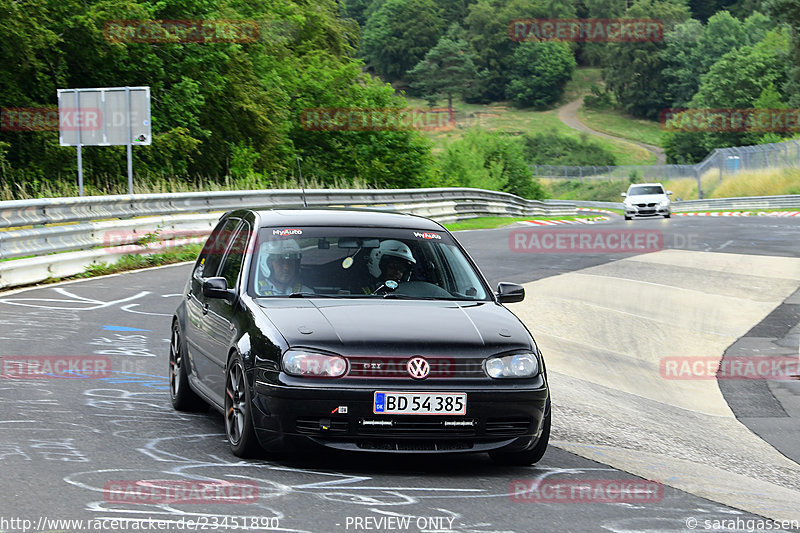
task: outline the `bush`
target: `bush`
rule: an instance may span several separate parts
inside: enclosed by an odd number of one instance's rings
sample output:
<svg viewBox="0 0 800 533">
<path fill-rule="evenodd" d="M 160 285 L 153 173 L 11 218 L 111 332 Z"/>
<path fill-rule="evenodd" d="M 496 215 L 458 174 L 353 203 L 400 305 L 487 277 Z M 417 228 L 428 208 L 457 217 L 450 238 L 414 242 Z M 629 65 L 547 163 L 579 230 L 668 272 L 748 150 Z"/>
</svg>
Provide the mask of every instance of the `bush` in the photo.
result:
<svg viewBox="0 0 800 533">
<path fill-rule="evenodd" d="M 612 94 L 605 89 L 601 90 L 598 86 L 593 84 L 590 88 L 592 94 L 584 97 L 584 107 L 595 110 L 602 111 L 613 109 L 617 106 Z"/>
<path fill-rule="evenodd" d="M 456 186 L 471 187 L 508 192 L 529 199 L 544 199 L 544 190 L 538 181 L 534 180 L 525 159 L 520 139 L 476 128 L 467 131 L 464 137 L 451 143 L 446 149 L 441 158 L 441 164 L 444 181 L 440 186 Z"/>
<path fill-rule="evenodd" d="M 582 133 L 579 139 L 559 135 L 554 129 L 547 133 L 527 134 L 523 136 L 524 150 L 524 155 L 528 163 L 539 165 L 605 166 L 616 165 L 615 156 L 596 142 L 590 141 L 587 134 Z"/>
</svg>

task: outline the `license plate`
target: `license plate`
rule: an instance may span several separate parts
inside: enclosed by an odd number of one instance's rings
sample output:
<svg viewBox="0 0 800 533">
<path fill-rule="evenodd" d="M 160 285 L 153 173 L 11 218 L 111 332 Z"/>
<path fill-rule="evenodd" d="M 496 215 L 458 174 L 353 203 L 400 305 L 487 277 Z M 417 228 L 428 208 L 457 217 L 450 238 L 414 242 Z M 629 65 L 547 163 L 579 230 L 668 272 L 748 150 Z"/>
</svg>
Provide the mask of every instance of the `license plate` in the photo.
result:
<svg viewBox="0 0 800 533">
<path fill-rule="evenodd" d="M 390 392 L 378 392 L 374 393 L 374 406 L 373 413 L 378 414 L 393 414 L 397 415 L 406 414 L 441 415 L 466 415 L 467 393 Z"/>
</svg>

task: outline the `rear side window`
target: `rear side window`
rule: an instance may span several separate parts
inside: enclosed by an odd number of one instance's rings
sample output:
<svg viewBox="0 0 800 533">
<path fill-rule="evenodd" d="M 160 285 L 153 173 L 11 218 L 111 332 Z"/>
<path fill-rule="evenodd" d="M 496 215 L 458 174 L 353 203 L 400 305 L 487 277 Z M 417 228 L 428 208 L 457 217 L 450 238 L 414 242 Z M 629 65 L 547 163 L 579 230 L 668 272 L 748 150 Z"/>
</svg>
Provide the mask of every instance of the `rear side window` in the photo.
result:
<svg viewBox="0 0 800 533">
<path fill-rule="evenodd" d="M 230 218 L 217 226 L 207 240 L 201 253 L 194 271 L 194 276 L 200 278 L 205 278 L 214 277 L 218 271 L 219 267 L 228 244 L 232 237 L 233 233 L 240 221 L 238 218 Z"/>
<path fill-rule="evenodd" d="M 226 279 L 228 288 L 235 288 L 242 266 L 244 256 L 247 251 L 247 245 L 249 234 L 249 225 L 245 221 L 234 238 L 231 246 L 226 256 L 219 275 Z"/>
</svg>

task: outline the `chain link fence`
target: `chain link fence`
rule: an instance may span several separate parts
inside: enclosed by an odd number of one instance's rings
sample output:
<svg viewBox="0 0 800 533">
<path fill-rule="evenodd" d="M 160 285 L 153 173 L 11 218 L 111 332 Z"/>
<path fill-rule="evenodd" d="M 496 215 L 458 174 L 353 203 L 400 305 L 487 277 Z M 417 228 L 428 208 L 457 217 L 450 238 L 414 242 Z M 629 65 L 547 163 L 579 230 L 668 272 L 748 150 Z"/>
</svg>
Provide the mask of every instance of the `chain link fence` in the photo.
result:
<svg viewBox="0 0 800 533">
<path fill-rule="evenodd" d="M 777 168 L 800 168 L 800 141 L 794 140 L 784 142 L 750 146 L 720 148 L 713 151 L 701 162 L 693 165 L 639 165 L 617 166 L 571 166 L 531 165 L 531 170 L 534 177 L 541 178 L 578 180 L 639 181 L 661 181 L 686 178 L 696 179 L 700 187 L 700 178 L 710 172 L 717 172 L 720 182 L 726 176 L 731 176 L 741 172 Z"/>
</svg>

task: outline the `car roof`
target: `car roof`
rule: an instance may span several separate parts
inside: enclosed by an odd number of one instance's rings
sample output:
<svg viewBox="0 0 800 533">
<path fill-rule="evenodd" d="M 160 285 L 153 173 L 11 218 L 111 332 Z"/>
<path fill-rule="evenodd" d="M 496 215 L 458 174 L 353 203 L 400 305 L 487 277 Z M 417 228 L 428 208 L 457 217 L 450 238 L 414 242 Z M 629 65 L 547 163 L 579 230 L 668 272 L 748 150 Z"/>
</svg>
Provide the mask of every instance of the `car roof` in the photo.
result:
<svg viewBox="0 0 800 533">
<path fill-rule="evenodd" d="M 629 188 L 633 187 L 644 186 L 659 186 L 663 187 L 662 183 L 658 182 L 654 182 L 656 183 L 644 183 L 630 184 Z"/>
<path fill-rule="evenodd" d="M 441 225 L 427 218 L 419 216 L 386 211 L 362 209 L 342 209 L 331 208 L 327 209 L 281 209 L 256 211 L 260 227 L 289 226 L 301 225 L 305 226 L 374 227 L 399 228 L 408 228 L 440 231 L 445 230 Z"/>
</svg>

